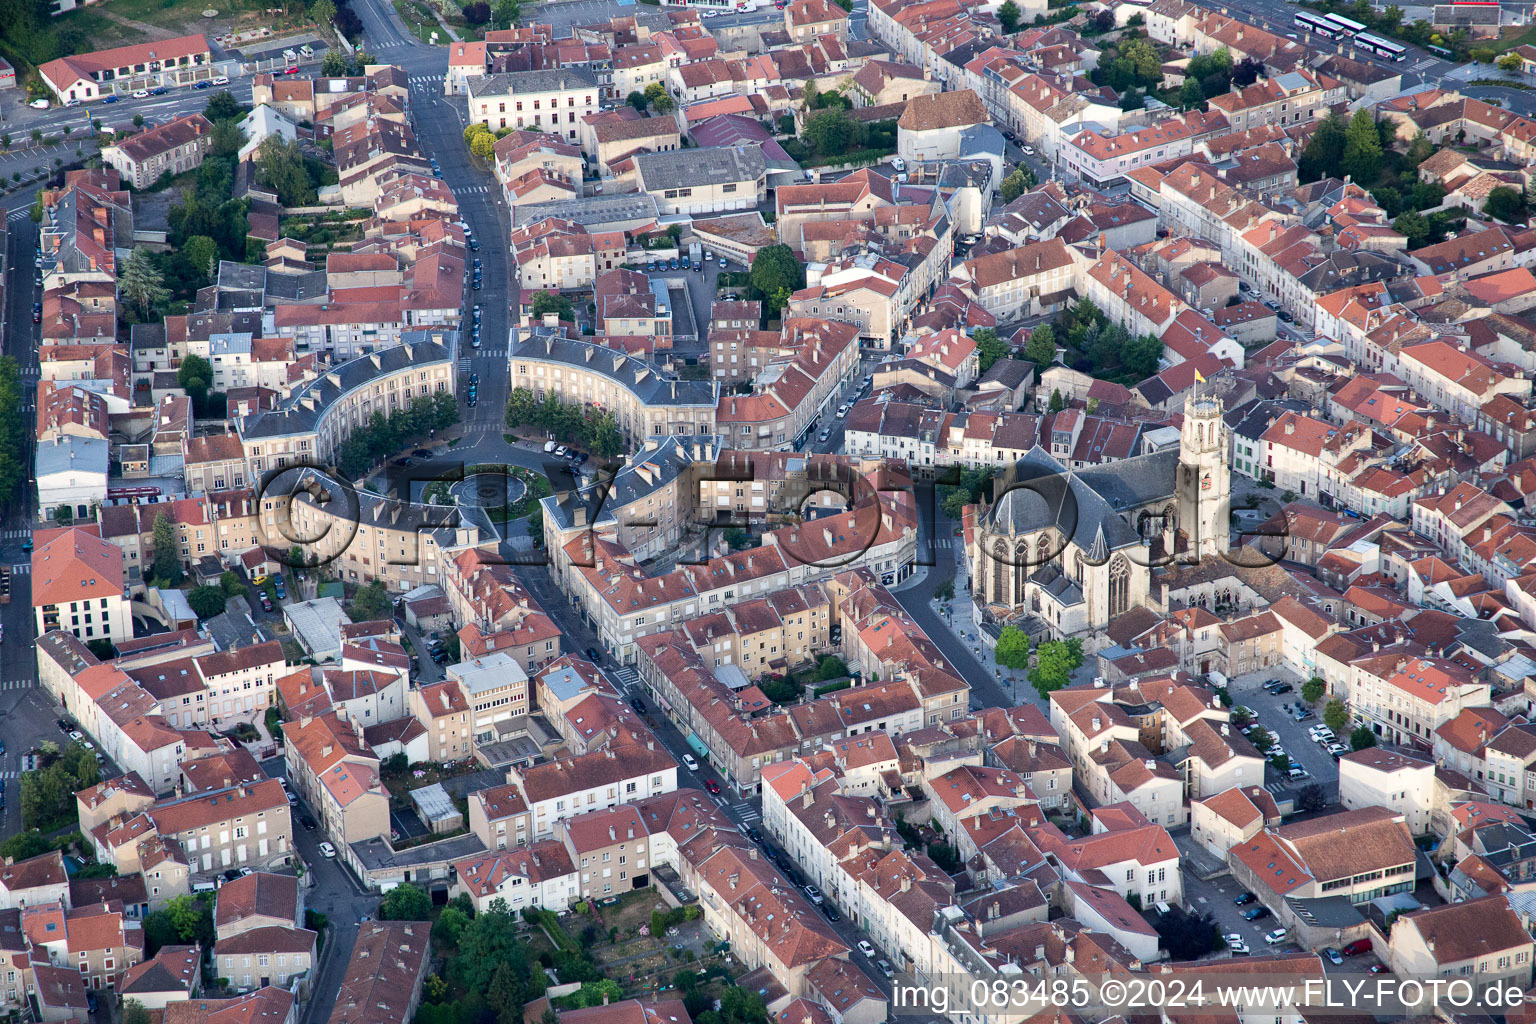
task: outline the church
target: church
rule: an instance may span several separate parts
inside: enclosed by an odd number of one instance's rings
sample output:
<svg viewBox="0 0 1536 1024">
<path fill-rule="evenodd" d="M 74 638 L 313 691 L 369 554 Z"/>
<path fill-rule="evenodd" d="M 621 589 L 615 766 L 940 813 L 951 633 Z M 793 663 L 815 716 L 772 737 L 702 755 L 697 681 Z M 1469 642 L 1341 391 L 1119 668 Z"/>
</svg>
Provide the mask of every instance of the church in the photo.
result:
<svg viewBox="0 0 1536 1024">
<path fill-rule="evenodd" d="M 968 549 L 974 599 L 999 619 L 1024 612 L 1045 624 L 1055 637 L 1091 634 L 1137 605 L 1149 605 L 1153 570 L 1176 562 L 1193 563 L 1227 553 L 1230 528 L 1229 438 L 1218 399 L 1197 393 L 1187 401 L 1179 447 L 1078 470 L 1066 469 L 1038 445 L 994 483 L 993 501 L 978 512 Z"/>
</svg>

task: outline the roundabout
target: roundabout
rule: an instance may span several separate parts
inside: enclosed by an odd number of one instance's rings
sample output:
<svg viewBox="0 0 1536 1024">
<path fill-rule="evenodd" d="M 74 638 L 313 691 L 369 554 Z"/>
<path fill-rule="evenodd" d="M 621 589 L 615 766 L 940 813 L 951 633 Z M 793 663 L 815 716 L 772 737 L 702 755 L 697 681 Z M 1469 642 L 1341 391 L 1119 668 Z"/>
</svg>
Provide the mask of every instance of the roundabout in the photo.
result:
<svg viewBox="0 0 1536 1024">
<path fill-rule="evenodd" d="M 452 484 L 448 490 L 452 500 L 462 508 L 495 509 L 510 506 L 521 499 L 527 492 L 527 485 L 509 470 L 501 472 L 482 470 Z"/>
</svg>

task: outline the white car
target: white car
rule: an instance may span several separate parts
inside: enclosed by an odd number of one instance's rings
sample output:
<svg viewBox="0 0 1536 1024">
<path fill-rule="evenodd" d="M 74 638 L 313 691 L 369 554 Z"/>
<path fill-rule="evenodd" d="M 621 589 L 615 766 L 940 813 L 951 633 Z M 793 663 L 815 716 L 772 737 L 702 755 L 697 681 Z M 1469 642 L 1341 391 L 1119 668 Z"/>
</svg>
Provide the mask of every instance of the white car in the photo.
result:
<svg viewBox="0 0 1536 1024">
<path fill-rule="evenodd" d="M 1284 942 L 1287 937 L 1287 931 L 1283 928 L 1276 928 L 1264 936 L 1265 944 L 1275 945 Z"/>
<path fill-rule="evenodd" d="M 1244 956 L 1251 955 L 1251 948 L 1240 938 L 1229 939 L 1228 945 L 1229 950 L 1233 956 Z"/>
<path fill-rule="evenodd" d="M 334 859 L 336 855 L 336 849 L 331 843 L 324 841 L 319 844 L 319 851 L 326 859 Z"/>
<path fill-rule="evenodd" d="M 546 442 L 544 449 L 544 453 L 552 453 L 556 450 L 557 446 L 556 442 L 552 440 Z"/>
<path fill-rule="evenodd" d="M 213 78 L 213 85 L 218 86 L 229 85 L 229 77 L 222 75 Z"/>
<path fill-rule="evenodd" d="M 292 805 L 297 805 L 298 800 L 295 793 L 290 790 L 285 790 L 286 800 Z"/>
<path fill-rule="evenodd" d="M 1036 152 L 1033 146 L 1027 144 L 1020 147 L 1022 152 L 1029 156 L 1034 156 Z"/>
<path fill-rule="evenodd" d="M 868 940 L 859 940 L 857 946 L 860 952 L 868 958 L 873 959 L 875 956 L 875 949 Z"/>
<path fill-rule="evenodd" d="M 699 771 L 700 767 L 698 763 L 692 755 L 684 753 L 683 758 L 683 762 L 688 771 L 695 772 Z"/>
<path fill-rule="evenodd" d="M 150 94 L 146 88 L 132 91 L 132 98 L 139 99 L 147 98 Z"/>
<path fill-rule="evenodd" d="M 841 419 L 845 418 L 849 410 L 847 406 L 840 406 L 835 414 L 836 418 Z"/>
<path fill-rule="evenodd" d="M 83 740 L 84 738 L 83 734 L 77 730 L 73 730 L 68 734 L 71 741 L 79 742 Z"/>
</svg>

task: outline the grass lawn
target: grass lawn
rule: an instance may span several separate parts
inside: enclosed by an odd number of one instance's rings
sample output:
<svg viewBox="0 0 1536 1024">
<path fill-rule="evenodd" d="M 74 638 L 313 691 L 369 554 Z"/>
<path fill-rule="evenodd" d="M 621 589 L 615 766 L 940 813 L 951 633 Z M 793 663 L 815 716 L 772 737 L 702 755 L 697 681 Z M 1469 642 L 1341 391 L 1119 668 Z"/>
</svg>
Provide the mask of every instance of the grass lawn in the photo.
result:
<svg viewBox="0 0 1536 1024">
<path fill-rule="evenodd" d="M 270 28 L 279 36 L 289 28 L 309 22 L 302 5 L 293 3 L 274 4 L 257 0 L 113 0 L 112 11 L 118 16 L 173 31 L 189 33 L 196 31 L 221 31 L 227 28 L 235 31 L 263 26 Z M 217 19 L 204 19 L 201 12 L 210 8 L 219 11 Z M 273 5 L 282 8 L 284 12 L 274 15 L 266 13 Z M 113 25 L 121 35 L 124 28 Z"/>
</svg>

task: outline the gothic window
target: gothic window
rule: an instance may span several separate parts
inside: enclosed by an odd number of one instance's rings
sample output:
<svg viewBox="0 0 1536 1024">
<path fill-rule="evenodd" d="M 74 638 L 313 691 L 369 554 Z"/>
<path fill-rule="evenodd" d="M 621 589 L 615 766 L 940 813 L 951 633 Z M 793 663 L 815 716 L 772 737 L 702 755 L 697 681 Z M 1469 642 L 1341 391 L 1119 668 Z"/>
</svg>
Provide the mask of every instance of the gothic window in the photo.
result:
<svg viewBox="0 0 1536 1024">
<path fill-rule="evenodd" d="M 1008 601 L 1008 550 L 1005 542 L 1000 540 L 995 543 L 993 551 L 993 578 L 991 590 L 992 600 L 1000 603 Z"/>
<path fill-rule="evenodd" d="M 1039 590 L 1036 588 L 1030 588 L 1030 607 L 1032 612 L 1038 614 L 1041 609 L 1041 602 Z"/>
<path fill-rule="evenodd" d="M 1042 534 L 1039 539 L 1036 546 L 1036 556 L 1033 564 L 1039 566 L 1043 566 L 1051 562 L 1052 552 L 1050 538 L 1048 534 Z"/>
<path fill-rule="evenodd" d="M 1204 428 L 1202 423 L 1197 426 L 1197 446 L 1203 448 L 1205 439 L 1204 434 Z"/>
<path fill-rule="evenodd" d="M 1023 603 L 1025 582 L 1028 577 L 1029 553 L 1027 540 L 1021 538 L 1017 544 L 1014 560 L 1014 576 L 1015 586 L 1011 604 L 1016 605 Z"/>
<path fill-rule="evenodd" d="M 1084 561 L 1081 551 L 1077 551 L 1074 557 L 1074 577 L 1080 586 L 1084 578 Z"/>
<path fill-rule="evenodd" d="M 1109 570 L 1109 613 L 1111 617 L 1122 615 L 1128 610 L 1129 600 L 1129 586 L 1130 566 L 1123 555 L 1117 555 L 1111 562 Z"/>
</svg>

